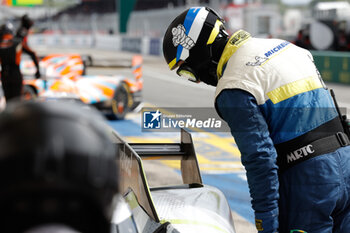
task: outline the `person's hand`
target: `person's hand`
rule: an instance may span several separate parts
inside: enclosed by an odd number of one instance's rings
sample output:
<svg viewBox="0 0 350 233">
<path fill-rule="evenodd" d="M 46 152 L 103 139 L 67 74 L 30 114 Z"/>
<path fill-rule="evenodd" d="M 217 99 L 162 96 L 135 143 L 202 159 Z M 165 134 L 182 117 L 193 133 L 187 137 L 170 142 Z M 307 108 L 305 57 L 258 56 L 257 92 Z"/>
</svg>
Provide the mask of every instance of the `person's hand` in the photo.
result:
<svg viewBox="0 0 350 233">
<path fill-rule="evenodd" d="M 37 72 L 35 74 L 35 78 L 38 79 L 41 77 L 40 71 L 38 69 Z"/>
<path fill-rule="evenodd" d="M 29 15 L 23 15 L 21 19 L 21 22 L 22 26 L 28 30 L 32 27 L 33 23 L 33 21 L 27 16 Z"/>
<path fill-rule="evenodd" d="M 274 210 L 263 212 L 255 212 L 255 224 L 258 231 L 258 233 L 278 233 L 278 224 L 279 226 L 278 217 L 278 209 L 274 209 Z"/>
</svg>

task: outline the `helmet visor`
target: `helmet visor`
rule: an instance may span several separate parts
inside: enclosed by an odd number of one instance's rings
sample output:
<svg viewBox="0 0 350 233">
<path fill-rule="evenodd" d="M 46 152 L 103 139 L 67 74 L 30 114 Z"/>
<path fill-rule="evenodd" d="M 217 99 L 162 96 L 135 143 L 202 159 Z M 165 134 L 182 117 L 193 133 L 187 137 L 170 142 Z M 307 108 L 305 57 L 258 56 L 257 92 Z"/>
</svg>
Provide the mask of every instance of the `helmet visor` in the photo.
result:
<svg viewBox="0 0 350 233">
<path fill-rule="evenodd" d="M 198 83 L 200 82 L 200 79 L 197 77 L 195 72 L 189 66 L 184 63 L 178 68 L 177 73 L 179 76 L 187 78 L 188 80 L 193 82 Z"/>
</svg>

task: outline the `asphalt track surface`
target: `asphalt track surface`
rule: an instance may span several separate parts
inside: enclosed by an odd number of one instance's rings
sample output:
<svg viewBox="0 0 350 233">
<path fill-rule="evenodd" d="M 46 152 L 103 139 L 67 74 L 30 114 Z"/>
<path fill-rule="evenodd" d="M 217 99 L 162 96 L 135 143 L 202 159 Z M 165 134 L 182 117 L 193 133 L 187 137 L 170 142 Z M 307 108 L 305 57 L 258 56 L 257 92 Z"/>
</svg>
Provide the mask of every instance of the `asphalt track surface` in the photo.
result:
<svg viewBox="0 0 350 233">
<path fill-rule="evenodd" d="M 253 224 L 254 220 L 253 212 L 251 208 L 248 187 L 246 180 L 245 171 L 240 162 L 240 154 L 235 144 L 233 139 L 229 133 L 219 133 L 197 132 L 192 134 L 194 141 L 197 155 L 204 183 L 210 185 L 218 187 L 225 195 L 228 200 L 231 207 L 236 228 L 237 233 L 250 233 L 257 232 Z M 180 78 L 173 72 L 168 71 L 167 67 L 163 59 L 158 57 L 146 56 L 144 60 L 143 72 L 144 84 L 143 96 L 144 106 L 153 106 L 161 109 L 168 107 L 195 108 L 196 107 L 213 107 L 214 93 L 215 89 L 204 84 L 196 84 Z M 83 54 L 90 54 L 93 59 L 95 67 L 88 68 L 88 74 L 95 75 L 121 74 L 131 76 L 130 69 L 116 66 L 128 64 L 133 54 L 126 53 L 105 51 L 99 51 L 88 49 L 83 49 L 75 50 L 69 49 L 49 50 L 45 48 L 37 48 L 40 54 L 45 54 L 55 52 L 77 52 Z M 123 121 L 109 121 L 110 125 L 129 142 L 178 142 L 180 136 L 178 132 L 168 133 L 146 133 L 141 131 L 141 113 L 131 113 Z M 181 181 L 178 163 L 170 162 L 145 162 L 146 173 L 149 180 L 150 186 L 154 186 L 174 184 L 180 183 Z M 340 106 L 348 108 L 348 116 L 350 109 L 350 99 L 348 94 L 350 90 L 350 86 L 346 86 L 333 84 L 326 84 L 335 90 L 337 97 Z"/>
</svg>

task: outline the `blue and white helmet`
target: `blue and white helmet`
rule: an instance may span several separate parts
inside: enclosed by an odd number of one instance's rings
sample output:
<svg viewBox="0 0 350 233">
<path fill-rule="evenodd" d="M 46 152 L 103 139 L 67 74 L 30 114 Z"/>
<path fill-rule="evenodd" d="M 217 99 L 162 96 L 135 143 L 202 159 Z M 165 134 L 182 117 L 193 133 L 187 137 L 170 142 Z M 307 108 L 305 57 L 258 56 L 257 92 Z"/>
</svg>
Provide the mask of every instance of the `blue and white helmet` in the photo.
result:
<svg viewBox="0 0 350 233">
<path fill-rule="evenodd" d="M 225 30 L 224 21 L 215 11 L 207 7 L 192 7 L 175 18 L 166 31 L 163 42 L 163 54 L 168 65 L 171 70 L 175 69 L 178 65 L 179 61 L 185 61 L 186 59 L 197 60 L 207 60 L 210 56 L 209 49 L 204 49 L 213 43 L 220 32 Z"/>
</svg>

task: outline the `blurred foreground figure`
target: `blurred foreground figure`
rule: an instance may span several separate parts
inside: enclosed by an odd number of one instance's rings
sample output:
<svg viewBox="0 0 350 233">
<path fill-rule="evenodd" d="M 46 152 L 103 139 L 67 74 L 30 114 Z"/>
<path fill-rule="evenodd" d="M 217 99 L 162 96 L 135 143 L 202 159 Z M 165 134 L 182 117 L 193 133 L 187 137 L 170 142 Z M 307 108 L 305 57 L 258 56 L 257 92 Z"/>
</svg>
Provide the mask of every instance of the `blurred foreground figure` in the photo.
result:
<svg viewBox="0 0 350 233">
<path fill-rule="evenodd" d="M 20 70 L 20 64 L 22 51 L 28 54 L 32 59 L 37 69 L 36 78 L 40 78 L 39 63 L 36 55 L 33 50 L 30 49 L 27 42 L 27 38 L 29 30 L 33 26 L 33 21 L 25 14 L 21 19 L 21 23 L 16 33 L 14 31 L 13 25 L 9 23 L 0 26 L 0 49 L 1 71 L 1 79 L 5 98 L 7 102 L 12 99 L 21 97 L 23 79 Z"/>
<path fill-rule="evenodd" d="M 36 54 L 32 48 L 31 49 L 28 43 L 28 31 L 33 25 L 34 23 L 26 14 L 21 17 L 21 23 L 20 27 L 17 32 L 17 36 L 22 37 L 23 37 L 22 45 L 23 51 L 24 52 L 28 55 L 29 55 L 33 62 L 37 70 L 35 74 L 35 76 L 37 79 L 41 77 L 39 66 L 39 62 Z"/>
<path fill-rule="evenodd" d="M 350 232 L 350 154 L 349 137 L 343 132 L 349 129 L 342 125 L 333 101 L 321 78 L 320 74 L 315 66 L 310 52 L 284 40 L 255 38 L 243 30 L 239 30 L 230 37 L 226 33 L 222 18 L 209 8 L 197 7 L 186 10 L 172 22 L 165 33 L 163 45 L 164 56 L 171 70 L 177 69 L 177 74 L 196 82 L 202 82 L 216 87 L 215 105 L 218 113 L 228 124 L 241 153 L 241 160 L 246 169 L 252 204 L 255 214 L 257 228 L 259 232 L 304 232 L 311 233 Z"/>
<path fill-rule="evenodd" d="M 82 109 L 80 105 L 56 102 L 35 103 L 31 102 L 10 103 L 0 116 L 0 210 L 1 232 L 17 233 L 22 232 L 66 232 L 101 233 L 110 232 L 112 211 L 115 209 L 114 198 L 118 190 L 118 182 L 116 156 L 116 150 L 106 131 L 106 125 L 99 114 L 91 110 Z"/>
</svg>

